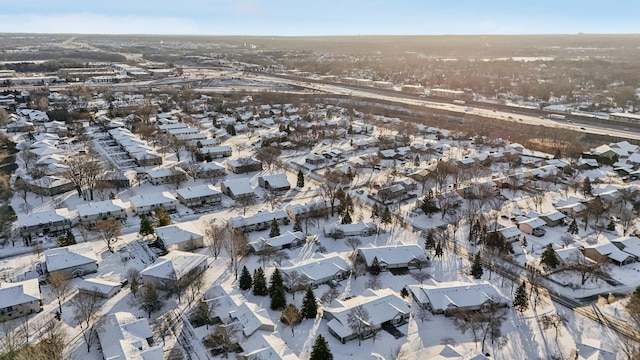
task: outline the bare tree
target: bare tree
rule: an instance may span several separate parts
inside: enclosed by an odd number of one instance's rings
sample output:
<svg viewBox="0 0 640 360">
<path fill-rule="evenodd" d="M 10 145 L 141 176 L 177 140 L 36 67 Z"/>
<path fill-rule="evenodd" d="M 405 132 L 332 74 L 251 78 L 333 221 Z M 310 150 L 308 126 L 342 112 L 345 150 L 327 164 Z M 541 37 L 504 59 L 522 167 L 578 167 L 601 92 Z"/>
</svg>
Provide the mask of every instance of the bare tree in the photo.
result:
<svg viewBox="0 0 640 360">
<path fill-rule="evenodd" d="M 423 284 L 424 281 L 432 277 L 431 276 L 431 275 L 421 270 L 419 271 L 417 271 L 411 272 L 411 277 L 415 280 Z"/>
<path fill-rule="evenodd" d="M 254 195 L 253 194 L 250 196 L 244 196 L 238 197 L 234 199 L 235 205 L 239 208 L 241 208 L 243 212 L 243 216 L 246 215 L 246 211 L 254 205 L 256 204 L 256 199 Z"/>
<path fill-rule="evenodd" d="M 58 310 L 61 315 L 62 313 L 62 308 L 61 303 L 64 299 L 67 293 L 70 289 L 70 282 L 67 276 L 58 270 L 57 272 L 49 273 L 48 280 L 57 299 L 59 308 Z"/>
<path fill-rule="evenodd" d="M 104 219 L 96 221 L 95 229 L 99 236 L 106 244 L 110 252 L 114 253 L 113 245 L 121 234 L 122 224 L 120 220 L 114 219 Z"/>
<path fill-rule="evenodd" d="M 359 345 L 360 347 L 362 339 L 367 335 L 368 330 L 371 326 L 369 322 L 370 316 L 367 310 L 361 304 L 351 309 L 347 315 L 347 323 L 349 327 L 352 331 L 358 335 Z"/>
<path fill-rule="evenodd" d="M 338 298 L 341 294 L 340 293 L 337 289 L 333 288 L 329 288 L 321 297 L 321 301 L 326 304 L 330 304 L 333 300 Z"/>
<path fill-rule="evenodd" d="M 101 304 L 100 303 L 100 299 L 95 292 L 93 294 L 79 293 L 70 301 L 74 309 L 74 318 L 80 326 L 82 330 L 82 335 L 86 345 L 87 345 L 87 351 L 90 352 L 91 347 L 97 338 L 97 332 L 99 328 L 101 316 L 99 312 Z"/>
<path fill-rule="evenodd" d="M 564 316 L 560 315 L 556 313 L 556 314 L 549 315 L 547 314 L 543 315 L 541 319 L 544 330 L 547 330 L 551 328 L 555 329 L 555 341 L 557 342 L 560 334 L 562 326 L 567 323 L 568 319 Z"/>
<path fill-rule="evenodd" d="M 230 235 L 228 228 L 222 224 L 216 223 L 216 218 L 208 221 L 205 225 L 205 236 L 207 241 L 207 245 L 209 249 L 216 260 L 220 253 L 227 239 Z"/>
<path fill-rule="evenodd" d="M 226 240 L 223 245 L 228 255 L 231 260 L 231 267 L 234 272 L 236 281 L 238 278 L 238 273 L 240 264 L 240 260 L 245 256 L 249 249 L 248 242 L 246 236 L 242 231 L 238 230 L 233 230 L 230 235 Z"/>
<path fill-rule="evenodd" d="M 426 321 L 430 321 L 432 316 L 431 315 L 431 314 L 427 309 L 420 306 L 419 305 L 417 310 L 414 314 L 415 317 L 423 323 Z"/>
<path fill-rule="evenodd" d="M 301 316 L 300 312 L 295 305 L 289 304 L 281 313 L 281 319 L 286 325 L 290 327 L 292 332 L 292 336 L 294 336 L 294 326 L 300 322 Z"/>
<path fill-rule="evenodd" d="M 23 179 L 19 177 L 14 181 L 14 190 L 20 195 L 24 202 L 24 209 L 26 213 L 29 213 L 30 208 L 28 202 L 29 186 L 27 182 Z"/>
<path fill-rule="evenodd" d="M 242 328 L 239 322 L 231 320 L 229 320 L 225 323 L 217 325 L 215 331 L 206 337 L 204 341 L 204 345 L 210 348 L 220 350 L 224 353 L 226 359 L 228 358 L 228 354 L 237 348 L 238 337 Z"/>
<path fill-rule="evenodd" d="M 126 272 L 126 278 L 129 284 L 131 292 L 135 298 L 138 291 L 141 285 L 140 276 L 140 271 L 137 269 L 133 268 L 129 268 Z"/>
</svg>

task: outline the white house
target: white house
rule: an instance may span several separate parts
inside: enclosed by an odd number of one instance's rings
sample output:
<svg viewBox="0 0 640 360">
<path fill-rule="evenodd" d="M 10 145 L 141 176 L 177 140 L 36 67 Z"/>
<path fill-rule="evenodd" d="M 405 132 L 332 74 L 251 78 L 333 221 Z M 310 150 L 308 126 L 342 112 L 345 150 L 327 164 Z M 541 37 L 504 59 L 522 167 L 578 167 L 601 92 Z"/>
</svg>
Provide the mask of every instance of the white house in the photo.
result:
<svg viewBox="0 0 640 360">
<path fill-rule="evenodd" d="M 279 173 L 281 174 L 266 175 L 258 177 L 259 186 L 268 190 L 273 191 L 286 191 L 290 189 L 291 185 L 289 182 L 285 173 Z"/>
<path fill-rule="evenodd" d="M 380 267 L 383 272 L 389 270 L 387 269 L 417 267 L 426 264 L 427 260 L 424 250 L 420 246 L 415 244 L 405 245 L 392 245 L 376 247 L 361 247 L 357 249 L 358 257 L 363 260 L 367 267 L 371 267 L 374 258 L 377 258 Z"/>
<path fill-rule="evenodd" d="M 238 360 L 301 360 L 286 344 L 279 334 L 274 334 L 261 332 L 254 337 L 252 342 L 243 343 L 244 354 L 238 355 Z"/>
<path fill-rule="evenodd" d="M 199 206 L 212 203 L 221 201 L 222 193 L 215 188 L 214 186 L 209 184 L 210 185 L 205 185 L 183 188 L 177 190 L 176 195 L 177 199 L 184 205 L 190 207 L 195 206 Z"/>
<path fill-rule="evenodd" d="M 315 200 L 310 200 L 309 202 L 305 203 L 288 204 L 285 208 L 285 210 L 291 219 L 295 221 L 298 216 L 303 218 L 308 216 L 313 217 L 318 217 L 322 216 L 326 214 L 330 211 L 331 207 L 331 203 L 322 199 L 317 199 Z"/>
<path fill-rule="evenodd" d="M 250 183 L 249 178 L 243 178 L 237 179 L 223 181 L 220 185 L 221 191 L 226 195 L 234 199 L 246 197 L 255 197 L 256 195 Z"/>
<path fill-rule="evenodd" d="M 243 216 L 238 216 L 228 219 L 228 223 L 231 228 L 235 230 L 240 230 L 244 232 L 257 231 L 266 229 L 270 227 L 273 220 L 275 219 L 277 223 L 281 225 L 290 223 L 286 212 L 282 210 L 278 210 L 271 212 L 265 210 L 247 217 Z"/>
<path fill-rule="evenodd" d="M 195 178 L 217 178 L 222 177 L 226 175 L 226 170 L 221 164 L 214 162 L 205 162 L 207 163 L 198 164 L 193 170 L 193 174 Z"/>
<path fill-rule="evenodd" d="M 0 321 L 5 321 L 33 313 L 42 311 L 42 303 L 39 282 L 37 278 L 24 281 L 11 283 L 0 283 Z"/>
<path fill-rule="evenodd" d="M 371 236 L 376 232 L 377 228 L 375 224 L 371 223 L 366 223 L 362 221 L 357 222 L 359 223 L 351 224 L 342 224 L 337 222 L 327 225 L 323 226 L 323 232 L 325 236 L 339 238 L 350 236 Z"/>
<path fill-rule="evenodd" d="M 182 222 L 184 223 L 175 224 L 159 227 L 155 229 L 157 238 L 162 244 L 167 251 L 173 251 L 177 250 L 182 251 L 189 251 L 198 248 L 204 247 L 204 243 L 203 236 L 193 224 L 193 222 Z"/>
<path fill-rule="evenodd" d="M 179 251 L 172 251 L 165 255 L 160 257 L 152 264 L 141 271 L 141 276 L 144 283 L 153 283 L 158 286 L 162 286 L 168 283 L 176 281 L 187 275 L 191 271 L 203 271 L 207 266 L 207 256 L 203 255 Z"/>
<path fill-rule="evenodd" d="M 130 206 L 130 203 L 126 202 L 126 203 L 119 199 L 110 200 L 78 205 L 77 207 L 79 222 L 86 223 L 93 225 L 97 220 L 108 219 L 123 219 L 127 218 L 126 211 Z"/>
<path fill-rule="evenodd" d="M 153 185 L 172 184 L 179 182 L 187 181 L 187 175 L 185 171 L 179 167 L 174 167 L 172 168 L 158 168 L 147 170 L 147 178 Z"/>
<path fill-rule="evenodd" d="M 93 295 L 105 298 L 111 298 L 120 291 L 122 284 L 120 283 L 97 278 L 93 278 L 91 279 L 84 279 L 78 283 L 77 287 L 79 292 L 91 295 Z"/>
<path fill-rule="evenodd" d="M 521 231 L 514 225 L 506 227 L 497 230 L 500 235 L 503 239 L 504 241 L 510 243 L 519 240 L 523 235 Z"/>
<path fill-rule="evenodd" d="M 479 310 L 490 304 L 497 304 L 501 306 L 507 306 L 509 302 L 493 285 L 487 282 L 475 283 L 470 283 L 457 281 L 445 282 L 440 283 L 430 279 L 428 284 L 410 285 L 408 287 L 414 299 L 420 306 L 429 310 L 435 314 L 442 314 L 449 315 L 459 311 L 472 311 Z"/>
<path fill-rule="evenodd" d="M 81 276 L 88 273 L 97 272 L 98 268 L 98 264 L 96 255 L 93 249 L 92 243 L 81 243 L 73 245 L 58 248 L 48 249 L 44 251 L 46 269 L 50 274 L 58 272 L 62 273 L 67 277 L 74 277 Z"/>
<path fill-rule="evenodd" d="M 271 332 L 275 331 L 275 325 L 270 318 L 269 314 L 265 309 L 261 309 L 255 304 L 247 302 L 242 302 L 236 310 L 229 312 L 229 317 L 238 321 L 242 325 L 243 335 L 247 338 L 257 331 L 260 330 Z"/>
<path fill-rule="evenodd" d="M 23 239 L 30 240 L 36 237 L 41 233 L 46 234 L 52 233 L 53 234 L 59 233 L 70 229 L 73 221 L 77 216 L 77 212 L 69 210 L 66 208 L 35 212 L 27 214 L 18 214 L 17 219 L 19 231 Z"/>
<path fill-rule="evenodd" d="M 312 286 L 317 286 L 321 284 L 327 283 L 333 280 L 338 281 L 346 279 L 349 275 L 351 268 L 346 260 L 336 253 L 325 254 L 317 253 L 313 257 L 295 263 L 289 260 L 285 261 L 280 269 L 284 276 L 291 273 L 296 272 L 305 277 L 308 281 L 307 283 Z"/>
<path fill-rule="evenodd" d="M 343 343 L 358 337 L 367 338 L 379 330 L 385 324 L 397 325 L 404 324 L 410 316 L 410 308 L 404 300 L 391 289 L 386 288 L 377 290 L 368 289 L 361 295 L 350 298 L 347 300 L 335 300 L 327 307 L 323 311 L 323 317 L 328 320 L 327 325 L 330 333 Z M 362 329 L 359 335 L 349 324 L 349 315 L 353 309 L 361 306 L 365 310 L 369 317 L 360 319 L 362 322 Z"/>
<path fill-rule="evenodd" d="M 259 251 L 266 247 L 271 249 L 278 250 L 298 247 L 303 245 L 307 237 L 301 231 L 293 232 L 287 231 L 286 233 L 279 236 L 274 237 L 270 238 L 261 237 L 257 240 L 249 243 L 249 245 L 252 251 L 255 252 Z"/>
<path fill-rule="evenodd" d="M 175 211 L 179 202 L 173 195 L 166 191 L 163 192 L 153 193 L 139 195 L 131 197 L 130 200 L 133 210 L 139 215 L 149 214 L 150 213 L 157 208 L 162 208 L 170 212 Z"/>
<path fill-rule="evenodd" d="M 200 154 L 206 157 L 212 158 L 212 159 L 232 156 L 232 147 L 224 145 L 226 146 L 215 146 L 203 147 L 196 149 Z"/>
<path fill-rule="evenodd" d="M 519 222 L 518 226 L 520 231 L 527 234 L 537 236 L 543 236 L 546 232 L 545 227 L 547 223 L 542 219 L 538 217 L 533 217 L 520 222 Z"/>
<path fill-rule="evenodd" d="M 97 331 L 104 359 L 131 360 L 163 360 L 163 355 L 162 346 L 153 346 L 153 332 L 146 318 L 140 318 L 128 312 L 117 312 L 106 315 L 101 331 Z"/>
</svg>

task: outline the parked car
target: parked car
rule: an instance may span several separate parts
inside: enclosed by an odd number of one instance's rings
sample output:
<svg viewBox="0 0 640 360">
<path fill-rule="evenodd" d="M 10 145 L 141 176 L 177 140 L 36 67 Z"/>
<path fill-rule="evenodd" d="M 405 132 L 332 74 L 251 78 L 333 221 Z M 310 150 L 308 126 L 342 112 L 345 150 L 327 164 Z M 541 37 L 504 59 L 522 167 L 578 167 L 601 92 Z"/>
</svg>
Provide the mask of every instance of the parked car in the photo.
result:
<svg viewBox="0 0 640 360">
<path fill-rule="evenodd" d="M 535 228 L 537 229 L 533 229 L 532 234 L 533 235 L 537 237 L 541 237 L 545 235 L 547 231 L 541 228 Z"/>
</svg>

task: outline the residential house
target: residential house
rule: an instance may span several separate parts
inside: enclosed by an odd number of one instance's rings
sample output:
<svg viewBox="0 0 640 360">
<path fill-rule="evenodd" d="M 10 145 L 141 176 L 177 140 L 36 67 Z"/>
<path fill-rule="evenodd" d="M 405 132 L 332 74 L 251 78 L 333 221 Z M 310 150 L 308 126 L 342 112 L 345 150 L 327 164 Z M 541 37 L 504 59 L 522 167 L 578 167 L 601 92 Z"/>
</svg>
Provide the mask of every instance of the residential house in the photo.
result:
<svg viewBox="0 0 640 360">
<path fill-rule="evenodd" d="M 572 351 L 569 357 L 570 359 L 581 360 L 614 360 L 618 359 L 615 349 L 609 346 L 605 346 L 600 340 L 594 339 L 583 339 L 580 343 L 576 344 L 576 348 L 572 350 Z"/>
<path fill-rule="evenodd" d="M 231 228 L 235 230 L 240 230 L 244 232 L 257 231 L 267 229 L 271 226 L 272 221 L 275 219 L 279 225 L 288 224 L 290 220 L 289 219 L 286 212 L 282 210 L 278 210 L 271 212 L 264 210 L 247 217 L 243 216 L 238 216 L 228 219 L 228 223 Z"/>
<path fill-rule="evenodd" d="M 42 299 L 40 291 L 40 287 L 38 279 L 32 279 L 24 281 L 9 283 L 0 283 L 0 321 L 4 321 L 9 320 L 37 312 L 42 311 Z"/>
<path fill-rule="evenodd" d="M 222 192 L 233 199 L 246 198 L 252 198 L 256 196 L 256 195 L 250 183 L 249 178 L 243 178 L 239 179 L 228 180 L 221 182 L 220 187 Z"/>
<path fill-rule="evenodd" d="M 610 262 L 620 266 L 630 264 L 636 261 L 636 257 L 632 255 L 621 250 L 613 244 L 609 242 L 609 243 L 598 245 L 586 247 L 583 251 L 584 255 L 589 258 L 597 262 L 601 262 L 603 258 L 604 259 L 608 259 Z"/>
<path fill-rule="evenodd" d="M 371 223 L 366 223 L 362 221 L 357 222 L 359 223 L 351 224 L 341 224 L 337 222 L 327 225 L 323 226 L 323 231 L 324 235 L 329 237 L 336 238 L 340 238 L 352 236 L 370 236 L 376 233 L 377 228 L 375 224 Z"/>
<path fill-rule="evenodd" d="M 86 242 L 63 247 L 44 250 L 45 263 L 46 269 L 49 274 L 60 273 L 68 278 L 82 276 L 89 273 L 97 272 L 98 268 L 98 262 L 97 257 L 93 249 L 93 244 Z"/>
<path fill-rule="evenodd" d="M 155 230 L 157 239 L 163 246 L 166 251 L 191 251 L 195 249 L 204 247 L 204 238 L 193 222 L 182 222 L 184 223 L 174 224 L 156 228 Z"/>
<path fill-rule="evenodd" d="M 555 211 L 544 214 L 543 214 L 539 217 L 543 220 L 544 220 L 547 226 L 552 227 L 563 224 L 563 222 L 566 217 L 566 215 L 558 211 Z"/>
<path fill-rule="evenodd" d="M 236 174 L 247 173 L 255 171 L 262 171 L 262 162 L 252 158 L 239 158 L 237 159 L 230 159 L 226 161 L 227 168 L 231 171 Z"/>
<path fill-rule="evenodd" d="M 238 360 L 300 360 L 300 358 L 294 353 L 291 350 L 286 344 L 279 334 L 260 333 L 258 337 L 258 344 L 254 346 L 255 340 L 251 344 L 247 343 L 243 343 L 243 348 L 245 351 L 243 354 L 237 355 Z"/>
<path fill-rule="evenodd" d="M 90 225 L 94 225 L 96 221 L 106 219 L 113 219 L 122 220 L 127 218 L 126 210 L 130 207 L 130 203 L 126 203 L 119 199 L 112 200 L 109 200 L 92 203 L 78 205 L 77 209 L 79 221 Z"/>
<path fill-rule="evenodd" d="M 382 271 L 386 271 L 390 269 L 407 269 L 411 267 L 420 267 L 425 266 L 427 262 L 427 258 L 423 249 L 418 245 L 414 244 L 408 245 L 401 244 L 399 245 L 393 245 L 374 247 L 359 247 L 357 250 L 357 256 L 365 263 L 368 268 L 372 267 L 373 259 L 377 260 Z"/>
<path fill-rule="evenodd" d="M 611 240 L 611 243 L 621 250 L 635 257 L 636 261 L 640 260 L 640 238 L 633 236 L 627 236 L 618 238 Z"/>
<path fill-rule="evenodd" d="M 220 158 L 232 156 L 232 147 L 224 145 L 226 146 L 215 146 L 201 147 L 197 149 L 197 152 L 202 155 L 206 158 L 214 159 L 216 158 Z M 240 171 L 236 173 L 245 172 L 246 171 Z M 249 170 L 252 171 L 260 171 L 258 170 Z"/>
<path fill-rule="evenodd" d="M 163 192 L 153 193 L 139 195 L 131 197 L 130 200 L 133 210 L 136 214 L 141 215 L 149 214 L 157 208 L 162 208 L 169 212 L 175 211 L 179 202 L 173 195 L 166 191 Z"/>
<path fill-rule="evenodd" d="M 153 339 L 154 335 L 147 318 L 139 317 L 127 312 L 117 312 L 105 315 L 101 331 L 98 331 L 98 337 L 102 351 L 103 358 L 109 360 L 113 359 L 122 360 L 163 360 L 163 350 L 161 345 L 153 346 Z"/>
<path fill-rule="evenodd" d="M 257 252 L 263 250 L 261 249 L 269 248 L 277 251 L 278 250 L 286 249 L 298 247 L 303 245 L 306 240 L 306 236 L 301 231 L 293 232 L 287 231 L 286 233 L 279 236 L 269 238 L 261 237 L 257 240 L 249 243 L 250 248 L 252 252 Z"/>
<path fill-rule="evenodd" d="M 31 179 L 27 180 L 28 187 L 29 191 L 33 192 L 40 195 L 47 196 L 53 196 L 65 193 L 76 189 L 72 182 L 67 179 L 58 176 L 52 175 L 48 175 L 36 180 Z M 47 167 L 50 168 L 55 165 L 51 165 Z"/>
<path fill-rule="evenodd" d="M 417 285 L 409 285 L 408 287 L 414 299 L 422 308 L 426 308 L 435 314 L 440 314 L 451 315 L 460 311 L 478 311 L 489 305 L 494 304 L 505 307 L 509 304 L 509 300 L 498 291 L 496 287 L 487 282 L 476 282 L 472 283 L 456 281 L 446 282 L 437 282 L 433 280 L 428 280 L 430 283 Z"/>
<path fill-rule="evenodd" d="M 301 218 L 312 217 L 321 217 L 329 213 L 331 209 L 331 203 L 322 199 L 316 199 L 303 203 L 289 204 L 285 206 L 285 210 L 291 219 L 294 221 L 299 217 Z"/>
<path fill-rule="evenodd" d="M 311 165 L 317 166 L 325 164 L 327 160 L 324 156 L 317 154 L 313 154 L 313 153 L 308 155 L 305 159 L 305 163 Z"/>
<path fill-rule="evenodd" d="M 93 278 L 89 279 L 84 279 L 79 282 L 77 286 L 79 292 L 81 293 L 104 298 L 111 298 L 121 290 L 122 284 L 120 283 L 97 278 Z"/>
<path fill-rule="evenodd" d="M 176 250 L 169 253 L 156 259 L 156 261 L 141 271 L 142 280 L 146 284 L 152 283 L 159 287 L 163 287 L 181 279 L 191 271 L 204 271 L 208 265 L 207 261 L 208 257 L 204 255 L 180 251 Z"/>
<path fill-rule="evenodd" d="M 567 268 L 574 264 L 579 263 L 584 263 L 591 260 L 586 260 L 584 255 L 578 248 L 572 247 L 566 247 L 559 249 L 555 249 L 556 258 L 557 258 L 559 262 L 559 266 L 562 268 Z"/>
<path fill-rule="evenodd" d="M 266 189 L 274 192 L 287 191 L 291 188 L 290 184 L 285 173 L 278 173 L 280 174 L 266 175 L 258 177 L 259 186 Z"/>
<path fill-rule="evenodd" d="M 261 309 L 255 304 L 247 302 L 242 302 L 237 309 L 229 312 L 229 317 L 236 320 L 241 324 L 244 337 L 249 337 L 257 331 L 259 330 L 271 332 L 275 331 L 275 324 L 272 322 L 268 313 L 265 309 Z"/>
<path fill-rule="evenodd" d="M 146 171 L 146 176 L 149 181 L 154 185 L 171 184 L 181 183 L 187 180 L 187 175 L 185 171 L 179 167 L 175 167 L 171 168 L 157 168 Z"/>
<path fill-rule="evenodd" d="M 279 269 L 285 275 L 296 272 L 305 277 L 309 285 L 314 287 L 332 281 L 341 281 L 345 279 L 349 276 L 351 270 L 350 266 L 346 260 L 336 253 L 332 253 L 326 254 L 316 253 L 313 257 L 299 262 L 285 261 Z"/>
<path fill-rule="evenodd" d="M 77 217 L 77 212 L 73 211 L 70 212 L 67 208 L 62 208 L 60 209 L 50 210 L 39 212 L 34 212 L 27 214 L 18 214 L 17 219 L 19 232 L 23 239 L 28 242 L 42 234 L 57 234 L 71 229 L 72 223 Z"/>
<path fill-rule="evenodd" d="M 373 336 L 373 334 L 381 329 L 384 324 L 397 325 L 405 324 L 410 315 L 410 309 L 406 302 L 390 288 L 376 290 L 368 289 L 361 295 L 350 298 L 346 300 L 333 300 L 331 304 L 323 309 L 323 317 L 328 320 L 327 326 L 331 334 L 343 343 L 358 337 L 367 338 Z M 356 307 L 363 307 L 369 318 L 358 319 L 363 323 L 359 334 L 350 324 L 350 314 Z"/>
<path fill-rule="evenodd" d="M 204 185 L 200 186 L 190 187 L 178 189 L 176 192 L 176 196 L 179 201 L 184 205 L 190 207 L 199 206 L 216 202 L 220 202 L 222 193 L 213 187 L 213 185 Z"/>
<path fill-rule="evenodd" d="M 226 171 L 224 167 L 218 163 L 214 162 L 208 162 L 202 163 L 197 165 L 193 170 L 193 176 L 198 179 L 207 178 L 218 178 L 226 176 Z"/>
<path fill-rule="evenodd" d="M 518 227 L 521 232 L 531 235 L 538 236 L 543 236 L 547 231 L 543 228 L 546 226 L 546 222 L 538 217 L 530 218 L 523 221 L 519 222 Z"/>
<path fill-rule="evenodd" d="M 522 232 L 514 225 L 506 227 L 497 230 L 497 231 L 499 235 L 505 242 L 510 243 L 521 239 L 523 236 Z"/>
</svg>

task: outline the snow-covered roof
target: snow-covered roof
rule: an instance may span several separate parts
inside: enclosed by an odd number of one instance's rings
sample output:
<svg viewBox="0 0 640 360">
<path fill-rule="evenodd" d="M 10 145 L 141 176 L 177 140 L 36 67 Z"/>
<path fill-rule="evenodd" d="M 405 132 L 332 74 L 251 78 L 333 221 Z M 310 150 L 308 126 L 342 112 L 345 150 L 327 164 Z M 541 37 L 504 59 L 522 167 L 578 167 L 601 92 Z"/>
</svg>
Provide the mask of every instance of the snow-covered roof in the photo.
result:
<svg viewBox="0 0 640 360">
<path fill-rule="evenodd" d="M 237 319 L 242 326 L 244 336 L 249 337 L 257 330 L 262 327 L 270 328 L 270 332 L 275 329 L 275 325 L 272 321 L 267 311 L 258 307 L 258 306 L 252 303 L 244 302 L 239 305 L 237 309 L 230 312 L 229 315 L 232 318 Z"/>
<path fill-rule="evenodd" d="M 89 216 L 98 214 L 102 214 L 124 210 L 126 210 L 130 205 L 128 202 L 126 203 L 119 199 L 112 199 L 114 200 L 109 200 L 91 203 L 85 204 L 81 204 L 77 206 L 78 215 L 81 217 L 85 216 Z"/>
<path fill-rule="evenodd" d="M 268 182 L 270 187 L 273 188 L 279 188 L 288 187 L 291 185 L 290 184 L 285 173 L 280 173 L 279 174 L 267 175 L 265 175 L 261 177 L 266 184 Z"/>
<path fill-rule="evenodd" d="M 260 333 L 253 340 L 259 342 L 256 344 L 251 342 L 243 343 L 243 348 L 246 350 L 242 357 L 249 359 L 262 360 L 299 360 L 299 357 L 293 353 L 279 335 L 275 334 L 270 334 Z"/>
<path fill-rule="evenodd" d="M 48 249 L 44 251 L 46 265 L 49 272 L 81 266 L 86 264 L 97 263 L 97 258 L 95 252 L 94 252 L 92 243 L 80 243 L 72 245 L 58 248 Z"/>
<path fill-rule="evenodd" d="M 369 289 L 365 290 L 363 294 L 346 300 L 335 300 L 323 311 L 330 314 L 334 317 L 327 325 L 333 331 L 344 338 L 354 333 L 348 324 L 348 320 L 349 314 L 353 308 L 360 306 L 364 308 L 369 315 L 367 319 L 361 319 L 372 326 L 377 326 L 396 317 L 399 313 L 404 315 L 410 313 L 410 308 L 404 300 L 391 289 L 386 288 L 377 290 Z"/>
<path fill-rule="evenodd" d="M 504 238 L 508 239 L 516 237 L 522 235 L 521 231 L 514 225 L 497 230 L 503 235 Z"/>
<path fill-rule="evenodd" d="M 104 325 L 98 335 L 102 349 L 104 359 L 131 360 L 163 360 L 163 352 L 161 346 L 150 347 L 146 338 L 153 338 L 153 332 L 146 318 L 139 318 L 132 314 L 127 312 L 116 312 L 105 316 Z"/>
<path fill-rule="evenodd" d="M 558 221 L 563 219 L 567 216 L 566 215 L 560 212 L 556 211 L 548 213 L 541 215 L 547 218 L 551 221 Z"/>
<path fill-rule="evenodd" d="M 414 244 L 406 245 L 400 244 L 402 245 L 394 245 L 375 247 L 364 247 L 358 248 L 358 252 L 363 256 L 368 267 L 370 267 L 374 258 L 377 258 L 380 263 L 393 264 L 405 264 L 415 259 L 423 261 L 426 261 L 425 251 L 418 245 Z"/>
<path fill-rule="evenodd" d="M 282 273 L 289 273 L 295 271 L 305 276 L 311 281 L 315 281 L 331 277 L 340 272 L 347 272 L 350 268 L 348 262 L 337 253 L 324 254 L 318 253 L 316 255 L 308 259 L 294 263 L 291 261 L 285 261 L 280 269 Z"/>
<path fill-rule="evenodd" d="M 264 210 L 252 215 L 247 217 L 240 216 L 233 217 L 227 220 L 233 228 L 238 228 L 272 221 L 274 219 L 283 219 L 288 217 L 287 213 L 282 210 L 278 210 L 271 212 Z"/>
<path fill-rule="evenodd" d="M 253 193 L 253 189 L 248 178 L 241 178 L 239 179 L 227 180 L 223 182 L 224 186 L 227 188 L 236 196 Z"/>
<path fill-rule="evenodd" d="M 468 308 L 480 306 L 489 300 L 495 303 L 506 303 L 508 300 L 491 284 L 487 282 L 475 283 L 471 283 L 455 281 L 439 283 L 431 279 L 429 284 L 409 285 L 410 290 L 421 304 L 431 303 L 432 310 L 442 312 L 450 309 L 461 308 Z"/>
<path fill-rule="evenodd" d="M 135 208 L 142 208 L 148 206 L 158 205 L 173 204 L 177 204 L 178 202 L 176 198 L 173 195 L 166 191 L 162 192 L 152 193 L 134 196 L 130 198 L 130 201 Z"/>
<path fill-rule="evenodd" d="M 613 244 L 609 242 L 604 244 L 593 246 L 588 247 L 585 249 L 592 249 L 596 251 L 600 255 L 606 256 L 610 259 L 620 263 L 627 261 L 630 257 L 634 258 L 634 256 L 626 252 L 621 250 Z"/>
<path fill-rule="evenodd" d="M 578 355 L 576 360 L 616 360 L 617 356 L 615 352 L 610 350 L 604 349 L 600 341 L 595 339 L 585 339 L 581 341 L 583 342 L 576 345 L 577 353 Z"/>
<path fill-rule="evenodd" d="M 84 290 L 97 292 L 101 294 L 108 294 L 115 288 L 121 287 L 120 283 L 110 281 L 97 278 L 92 278 L 90 279 L 84 279 L 80 281 L 77 287 Z"/>
<path fill-rule="evenodd" d="M 262 249 L 263 244 L 273 247 L 278 248 L 291 243 L 297 240 L 302 241 L 307 237 L 300 231 L 292 232 L 288 231 L 286 233 L 279 236 L 268 238 L 261 237 L 257 240 L 250 243 L 249 245 L 256 251 Z"/>
<path fill-rule="evenodd" d="M 161 240 L 166 247 L 172 244 L 178 244 L 183 242 L 202 238 L 203 236 L 193 224 L 193 223 L 186 222 L 184 223 L 174 224 L 161 227 L 155 229 L 157 237 Z"/>
<path fill-rule="evenodd" d="M 222 193 L 212 185 L 208 184 L 204 185 L 184 188 L 179 189 L 176 191 L 178 195 L 187 200 L 190 199 L 213 196 L 221 194 Z"/>
<path fill-rule="evenodd" d="M 66 208 L 60 208 L 62 209 L 57 209 L 39 212 L 35 212 L 27 214 L 18 214 L 18 218 L 17 216 L 19 226 L 24 227 L 39 226 L 37 225 L 45 224 L 51 222 L 58 222 L 63 221 L 70 220 L 78 214 L 74 211 L 70 211 Z"/>
<path fill-rule="evenodd" d="M 38 279 L 30 279 L 22 282 L 6 283 L 0 283 L 0 310 L 11 306 L 15 306 L 33 301 L 40 300 L 41 298 L 39 283 Z"/>
<path fill-rule="evenodd" d="M 324 226 L 323 231 L 325 235 L 329 234 L 333 234 L 336 230 L 348 234 L 360 233 L 364 231 L 371 230 L 375 230 L 376 228 L 375 224 L 371 223 L 366 223 L 362 221 L 357 222 L 359 223 L 351 224 L 342 224 L 337 222 Z"/>
<path fill-rule="evenodd" d="M 585 258 L 581 251 L 577 248 L 573 247 L 566 247 L 564 248 L 555 250 L 557 256 L 565 263 L 574 263 Z"/>
<path fill-rule="evenodd" d="M 520 225 L 527 225 L 534 229 L 542 227 L 546 225 L 545 221 L 537 217 L 533 217 L 535 218 L 531 218 L 524 221 L 519 222 Z"/>
<path fill-rule="evenodd" d="M 207 259 L 206 255 L 192 253 L 179 251 L 172 251 L 165 255 L 160 257 L 152 264 L 141 271 L 141 275 L 154 277 L 159 279 L 174 280 L 180 279 L 190 271 L 203 263 Z"/>
</svg>

